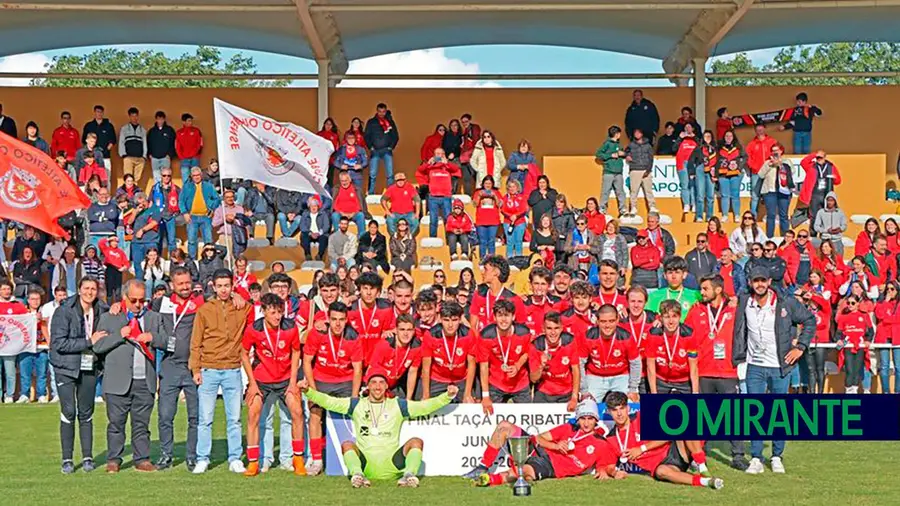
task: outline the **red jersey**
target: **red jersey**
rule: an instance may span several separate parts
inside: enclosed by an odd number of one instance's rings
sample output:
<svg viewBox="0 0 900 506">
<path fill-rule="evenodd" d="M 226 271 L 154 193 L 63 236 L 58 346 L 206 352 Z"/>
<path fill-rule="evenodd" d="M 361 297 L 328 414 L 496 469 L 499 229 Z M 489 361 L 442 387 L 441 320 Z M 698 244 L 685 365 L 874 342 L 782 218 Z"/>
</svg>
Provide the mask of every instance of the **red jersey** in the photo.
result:
<svg viewBox="0 0 900 506">
<path fill-rule="evenodd" d="M 636 321 L 631 319 L 630 315 L 619 322 L 619 328 L 627 331 L 638 350 L 639 355 L 642 361 L 642 377 L 646 377 L 646 367 L 644 364 L 646 357 L 646 348 L 649 341 L 649 334 L 656 317 L 655 313 L 645 309 L 642 318 Z"/>
<path fill-rule="evenodd" d="M 607 304 L 614 306 L 618 312 L 624 312 L 627 308 L 627 297 L 625 293 L 617 289 L 612 293 L 603 294 L 603 289 L 601 288 L 598 295 L 593 298 L 593 302 L 597 302 L 600 306 Z"/>
<path fill-rule="evenodd" d="M 501 199 L 501 213 L 503 214 L 504 222 L 508 224 L 517 225 L 525 223 L 525 215 L 528 211 L 527 197 L 521 194 L 508 194 Z M 514 216 L 515 220 L 510 219 Z"/>
<path fill-rule="evenodd" d="M 871 320 L 868 314 L 858 311 L 840 314 L 836 317 L 837 329 L 837 338 L 844 341 L 845 345 L 845 349 L 852 349 L 854 353 L 858 352 L 864 342 L 870 340 L 872 335 Z"/>
<path fill-rule="evenodd" d="M 415 319 L 414 329 L 416 337 L 419 341 L 424 343 L 425 337 L 438 322 L 437 318 L 431 322 L 425 322 L 418 314 Z"/>
<path fill-rule="evenodd" d="M 451 233 L 456 233 L 453 231 L 458 230 L 463 234 L 470 234 L 474 229 L 474 224 L 469 216 L 465 212 L 457 213 L 453 212 L 449 216 L 445 218 L 445 229 Z"/>
<path fill-rule="evenodd" d="M 557 305 L 560 301 L 556 296 L 545 296 L 537 301 L 534 296 L 522 296 L 522 305 L 524 313 L 524 317 L 516 319 L 522 322 L 530 330 L 533 337 L 535 337 L 543 332 L 542 327 L 545 313 L 552 311 L 558 311 Z"/>
<path fill-rule="evenodd" d="M 545 450 L 553 469 L 556 478 L 562 478 L 578 476 L 586 474 L 596 466 L 604 467 L 615 463 L 615 457 L 604 440 L 594 431 L 586 434 L 581 431 L 576 424 L 566 423 L 548 431 L 554 442 L 566 441 L 570 444 L 568 451 L 564 454 L 555 450 Z"/>
<path fill-rule="evenodd" d="M 427 185 L 429 190 L 429 195 L 436 197 L 451 197 L 453 187 L 452 180 L 453 177 L 461 177 L 460 167 L 453 163 L 433 163 L 430 161 L 420 165 L 415 173 L 416 181 L 421 185 Z"/>
<path fill-rule="evenodd" d="M 476 205 L 475 222 L 476 226 L 491 226 L 500 224 L 500 213 L 499 209 L 502 195 L 496 190 L 487 191 L 483 190 L 477 190 L 473 196 L 473 201 Z"/>
<path fill-rule="evenodd" d="M 733 298 L 736 294 L 736 288 L 735 290 L 733 275 L 735 264 L 732 263 L 727 265 L 723 264 L 719 264 L 718 269 L 718 273 L 722 276 L 724 283 L 723 290 L 726 295 Z"/>
<path fill-rule="evenodd" d="M 547 368 L 543 370 L 541 377 L 536 386 L 537 390 L 547 395 L 554 396 L 571 394 L 573 387 L 573 378 L 572 367 L 579 365 L 578 345 L 573 335 L 564 332 L 560 336 L 559 342 L 554 346 L 550 345 L 545 335 L 538 336 L 531 345 L 529 352 L 529 359 L 528 366 L 530 370 L 541 370 L 542 356 L 548 356 Z"/>
<path fill-rule="evenodd" d="M 203 140 L 201 132 L 198 128 L 192 126 L 190 127 L 181 127 L 176 133 L 175 145 L 176 153 L 180 159 L 197 158 L 202 150 L 203 144 Z"/>
<path fill-rule="evenodd" d="M 677 147 L 675 155 L 676 161 L 676 170 L 680 172 L 686 169 L 685 163 L 687 162 L 692 154 L 699 144 L 696 137 L 683 137 L 680 141 Z"/>
<path fill-rule="evenodd" d="M 570 333 L 579 341 L 583 339 L 588 329 L 592 327 L 596 324 L 596 317 L 593 311 L 589 310 L 585 313 L 581 313 L 572 306 L 561 313 L 561 323 L 564 331 Z"/>
<path fill-rule="evenodd" d="M 354 329 L 362 341 L 364 361 L 367 365 L 375 347 L 382 338 L 383 331 L 395 329 L 393 307 L 389 300 L 378 298 L 372 308 L 364 308 L 362 300 L 358 300 L 350 309 L 347 316 L 348 325 Z"/>
<path fill-rule="evenodd" d="M 390 388 L 396 387 L 399 379 L 403 377 L 411 367 L 420 368 L 423 347 L 421 343 L 416 337 L 406 346 L 401 346 L 395 336 L 388 339 L 379 341 L 375 348 L 370 363 L 371 367 L 381 368 L 388 373 L 388 383 Z"/>
<path fill-rule="evenodd" d="M 322 308 L 311 299 L 305 299 L 299 303 L 295 316 L 296 323 L 301 328 L 306 329 L 309 324 L 310 314 L 312 311 L 313 315 L 312 322 L 324 321 L 328 320 L 327 308 Z M 314 303 L 315 307 L 311 307 Z"/>
<path fill-rule="evenodd" d="M 28 311 L 26 306 L 20 302 L 13 300 L 8 301 L 0 301 L 0 314 L 12 315 L 16 315 L 27 314 Z"/>
<path fill-rule="evenodd" d="M 332 207 L 335 212 L 346 214 L 354 214 L 361 211 L 359 199 L 356 189 L 352 183 L 346 188 L 339 186 L 335 189 Z"/>
<path fill-rule="evenodd" d="M 329 327 L 325 332 L 320 332 L 314 328 L 309 331 L 304 349 L 304 355 L 313 357 L 314 380 L 318 382 L 331 383 L 340 383 L 352 381 L 354 376 L 353 364 L 363 361 L 363 351 L 360 338 L 356 332 L 348 326 L 344 331 L 342 336 L 333 336 Z"/>
<path fill-rule="evenodd" d="M 619 327 L 615 329 L 613 336 L 606 338 L 602 337 L 600 330 L 596 327 L 589 328 L 580 343 L 580 357 L 587 359 L 584 373 L 596 376 L 608 377 L 624 375 L 629 373 L 629 361 L 639 359 L 638 347 L 627 331 Z"/>
<path fill-rule="evenodd" d="M 737 369 L 732 363 L 732 346 L 734 330 L 734 324 L 736 308 L 730 307 L 726 299 L 719 308 L 715 308 L 710 304 L 699 302 L 694 304 L 689 311 L 684 323 L 693 329 L 695 342 L 698 355 L 698 369 L 700 377 L 737 379 Z"/>
<path fill-rule="evenodd" d="M 52 132 L 51 143 L 51 155 L 55 158 L 57 153 L 61 151 L 65 152 L 65 156 L 68 161 L 73 161 L 77 150 L 81 147 L 81 139 L 78 130 L 71 126 L 67 127 L 61 125 Z"/>
<path fill-rule="evenodd" d="M 514 323 L 509 336 L 501 336 L 497 324 L 492 324 L 485 327 L 481 332 L 476 357 L 478 363 L 487 363 L 489 371 L 489 381 L 490 385 L 506 393 L 512 393 L 519 392 L 528 388 L 530 383 L 527 366 L 521 367 L 515 376 L 510 378 L 504 368 L 513 366 L 524 356 L 528 356 L 531 340 L 531 334 L 526 326 Z"/>
<path fill-rule="evenodd" d="M 878 323 L 874 342 L 878 344 L 895 343 L 900 344 L 900 308 L 897 301 L 883 301 L 876 305 L 875 313 Z"/>
<path fill-rule="evenodd" d="M 405 184 L 402 188 L 394 184 L 384 190 L 383 197 L 389 200 L 389 207 L 392 213 L 399 214 L 407 214 L 415 212 L 415 208 L 414 198 L 417 193 L 416 189 L 409 184 Z"/>
<path fill-rule="evenodd" d="M 431 359 L 430 377 L 433 382 L 444 383 L 457 383 L 466 379 L 468 362 L 468 356 L 476 356 L 477 340 L 473 333 L 466 327 L 461 325 L 455 337 L 444 337 L 442 324 L 436 324 L 426 336 L 423 345 L 422 357 L 427 357 Z"/>
<path fill-rule="evenodd" d="M 646 351 L 646 359 L 655 361 L 657 377 L 661 380 L 670 383 L 683 383 L 690 380 L 689 359 L 697 359 L 697 352 L 691 329 L 682 324 L 674 336 L 666 336 L 663 328 L 656 328 L 651 330 L 650 337 Z"/>
<path fill-rule="evenodd" d="M 708 247 L 709 251 L 719 258 L 723 250 L 729 247 L 729 237 L 725 234 L 721 232 L 713 233 L 707 231 Z"/>
<path fill-rule="evenodd" d="M 606 441 L 610 450 L 616 459 L 620 458 L 628 450 L 632 448 L 639 447 L 647 442 L 641 440 L 640 433 L 640 413 L 639 411 L 625 428 L 616 426 L 606 435 Z M 631 463 L 651 475 L 655 475 L 656 470 L 668 455 L 671 443 L 664 444 L 666 445 L 646 451 Z"/>
<path fill-rule="evenodd" d="M 477 316 L 478 320 L 477 328 L 473 330 L 479 331 L 488 325 L 496 322 L 493 311 L 496 301 L 501 300 L 508 300 L 514 304 L 516 309 L 514 317 L 516 322 L 522 321 L 525 314 L 525 310 L 521 299 L 510 289 L 503 287 L 498 295 L 494 296 L 486 284 L 480 284 L 473 295 L 470 307 L 470 314 Z"/>
<path fill-rule="evenodd" d="M 816 332 L 812 341 L 814 343 L 831 343 L 832 306 L 829 300 L 819 295 L 813 295 L 808 306 L 810 310 L 816 318 Z"/>
<path fill-rule="evenodd" d="M 245 350 L 253 352 L 253 361 L 252 366 L 255 379 L 262 383 L 280 383 L 291 379 L 291 359 L 293 351 L 300 351 L 299 331 L 293 321 L 283 318 L 279 329 L 273 330 L 266 327 L 265 320 L 258 320 L 251 325 L 246 326 L 242 340 L 242 345 Z"/>
</svg>

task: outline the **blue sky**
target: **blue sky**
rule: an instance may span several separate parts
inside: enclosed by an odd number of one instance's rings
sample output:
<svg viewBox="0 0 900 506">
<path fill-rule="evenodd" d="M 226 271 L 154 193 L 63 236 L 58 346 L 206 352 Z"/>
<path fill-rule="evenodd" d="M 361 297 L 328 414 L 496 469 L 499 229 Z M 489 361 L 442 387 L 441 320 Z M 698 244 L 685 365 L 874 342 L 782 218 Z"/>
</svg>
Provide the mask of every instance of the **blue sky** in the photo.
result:
<svg viewBox="0 0 900 506">
<path fill-rule="evenodd" d="M 604 51 L 546 46 L 473 46 L 420 50 L 381 56 L 351 62 L 350 73 L 377 74 L 388 68 L 397 74 L 427 73 L 436 74 L 473 74 L 472 81 L 431 82 L 391 81 L 347 81 L 348 86 L 388 87 L 469 86 L 564 87 L 581 86 L 596 87 L 667 86 L 672 85 L 665 80 L 573 81 L 544 81 L 486 82 L 477 78 L 479 74 L 528 73 L 661 73 L 661 62 L 654 59 Z M 316 67 L 313 61 L 293 57 L 253 51 L 242 51 L 254 58 L 260 73 L 316 73 Z M 98 48 L 88 47 L 18 55 L 0 59 L 0 71 L 13 72 L 18 71 L 37 72 L 54 56 L 65 54 L 82 54 Z M 121 47 L 125 49 L 156 49 L 173 56 L 192 50 L 192 46 L 163 46 L 131 45 Z M 778 48 L 753 51 L 749 53 L 755 64 L 770 63 Z M 0 85 L 14 85 L 18 83 L 0 78 Z M 314 86 L 313 82 L 297 82 L 297 86 Z M 224 49 L 226 57 L 236 50 Z"/>
</svg>

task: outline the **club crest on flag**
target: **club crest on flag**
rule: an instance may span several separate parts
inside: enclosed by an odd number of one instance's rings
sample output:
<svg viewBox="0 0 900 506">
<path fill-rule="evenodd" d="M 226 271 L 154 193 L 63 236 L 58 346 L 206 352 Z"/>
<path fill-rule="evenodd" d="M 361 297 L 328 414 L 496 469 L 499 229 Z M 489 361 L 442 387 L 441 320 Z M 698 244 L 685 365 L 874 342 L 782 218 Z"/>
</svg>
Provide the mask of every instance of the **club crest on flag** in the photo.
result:
<svg viewBox="0 0 900 506">
<path fill-rule="evenodd" d="M 0 199 L 7 205 L 19 209 L 30 209 L 35 207 L 40 203 L 35 188 L 40 184 L 37 178 L 17 167 L 12 166 L 10 170 L 0 178 Z"/>
<path fill-rule="evenodd" d="M 288 163 L 285 158 L 288 154 L 287 150 L 276 145 L 272 142 L 266 139 L 260 139 L 255 148 L 257 153 L 260 157 L 264 166 L 272 175 L 281 176 L 290 171 Z"/>
</svg>

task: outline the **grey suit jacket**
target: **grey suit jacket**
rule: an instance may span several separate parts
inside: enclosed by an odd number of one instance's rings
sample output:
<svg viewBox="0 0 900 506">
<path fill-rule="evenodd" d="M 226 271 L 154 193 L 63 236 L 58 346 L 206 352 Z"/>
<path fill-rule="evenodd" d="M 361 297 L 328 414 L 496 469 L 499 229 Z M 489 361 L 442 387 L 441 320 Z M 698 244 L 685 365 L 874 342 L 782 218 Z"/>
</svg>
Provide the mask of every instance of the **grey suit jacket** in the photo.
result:
<svg viewBox="0 0 900 506">
<path fill-rule="evenodd" d="M 125 314 L 113 315 L 109 313 L 103 313 L 100 318 L 97 327 L 97 331 L 104 331 L 109 334 L 95 343 L 92 348 L 104 364 L 103 392 L 107 394 L 124 395 L 130 390 L 132 381 L 134 358 L 134 353 L 141 353 L 136 346 L 122 337 L 121 330 L 128 325 L 128 320 Z M 160 339 L 164 332 L 162 317 L 159 313 L 147 311 L 144 316 L 144 323 L 143 330 L 152 334 L 154 340 Z M 157 378 L 154 363 L 145 357 L 146 365 L 146 379 L 148 388 L 155 396 L 157 385 Z"/>
</svg>

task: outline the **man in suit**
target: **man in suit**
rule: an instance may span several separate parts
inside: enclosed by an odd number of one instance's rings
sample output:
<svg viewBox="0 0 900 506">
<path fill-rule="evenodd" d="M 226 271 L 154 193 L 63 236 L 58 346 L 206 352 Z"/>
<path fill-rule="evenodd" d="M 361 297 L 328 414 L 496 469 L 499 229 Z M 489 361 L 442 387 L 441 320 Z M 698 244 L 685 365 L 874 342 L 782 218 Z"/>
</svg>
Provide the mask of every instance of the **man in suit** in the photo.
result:
<svg viewBox="0 0 900 506">
<path fill-rule="evenodd" d="M 156 467 L 150 461 L 150 437 L 149 426 L 157 385 L 155 366 L 155 351 L 150 346 L 151 341 L 160 339 L 164 332 L 161 314 L 145 310 L 145 285 L 136 278 L 126 282 L 123 288 L 124 298 L 121 311 L 116 314 L 108 313 L 101 315 L 97 330 L 107 333 L 93 345 L 94 352 L 103 359 L 104 375 L 103 389 L 106 396 L 108 424 L 107 429 L 107 473 L 117 473 L 121 465 L 125 442 L 125 428 L 127 417 L 131 415 L 131 440 L 135 470 L 146 472 L 156 471 Z"/>
</svg>

